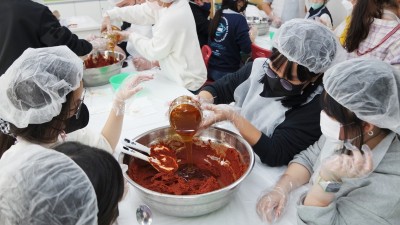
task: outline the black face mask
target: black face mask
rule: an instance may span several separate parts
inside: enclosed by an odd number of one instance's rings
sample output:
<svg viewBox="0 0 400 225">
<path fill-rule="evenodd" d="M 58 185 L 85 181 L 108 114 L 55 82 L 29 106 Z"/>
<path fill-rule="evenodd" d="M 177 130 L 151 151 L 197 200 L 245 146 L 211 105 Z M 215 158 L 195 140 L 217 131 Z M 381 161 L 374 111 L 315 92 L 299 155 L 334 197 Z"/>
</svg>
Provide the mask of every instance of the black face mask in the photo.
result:
<svg viewBox="0 0 400 225">
<path fill-rule="evenodd" d="M 263 91 L 260 95 L 260 96 L 265 97 L 283 97 L 290 96 L 301 95 L 304 84 L 295 85 L 291 84 L 290 83 L 291 89 L 292 90 L 287 90 L 282 84 L 283 82 L 287 82 L 289 81 L 283 79 L 283 78 L 278 77 L 274 72 L 275 78 L 270 77 L 267 73 L 265 73 L 261 83 L 264 83 L 264 87 Z M 268 64 L 266 64 L 264 69 L 267 70 L 271 68 L 268 68 Z"/>
</svg>

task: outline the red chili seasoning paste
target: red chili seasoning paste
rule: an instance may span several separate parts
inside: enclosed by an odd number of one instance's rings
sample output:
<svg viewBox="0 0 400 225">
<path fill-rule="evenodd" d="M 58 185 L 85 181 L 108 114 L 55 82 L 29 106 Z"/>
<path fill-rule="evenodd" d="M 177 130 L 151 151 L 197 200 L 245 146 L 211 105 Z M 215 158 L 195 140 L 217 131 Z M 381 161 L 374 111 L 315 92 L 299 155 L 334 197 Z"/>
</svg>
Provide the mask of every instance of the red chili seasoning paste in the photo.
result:
<svg viewBox="0 0 400 225">
<path fill-rule="evenodd" d="M 84 61 L 85 67 L 86 69 L 93 68 L 97 68 L 107 66 L 114 64 L 118 62 L 118 59 L 110 55 L 106 56 L 99 54 L 97 56 L 93 56 L 91 53 Z"/>
<path fill-rule="evenodd" d="M 178 168 L 177 157 L 174 151 L 167 147 L 162 145 L 156 145 L 152 147 L 151 146 L 149 161 L 152 166 L 157 170 L 160 172 L 171 173 L 176 172 Z"/>
<path fill-rule="evenodd" d="M 189 195 L 207 193 L 224 187 L 232 183 L 242 176 L 248 167 L 248 164 L 244 163 L 238 151 L 234 149 L 223 146 L 216 146 L 216 144 L 206 143 L 200 143 L 194 142 L 192 148 L 193 160 L 193 164 L 188 163 L 186 155 L 185 148 L 181 148 L 176 153 L 178 160 L 179 167 L 177 171 L 173 173 L 167 173 L 159 172 L 148 163 L 144 161 L 133 158 L 130 163 L 128 173 L 132 180 L 144 187 L 151 190 L 162 193 L 178 195 Z M 161 143 L 172 149 L 176 149 L 176 141 L 173 146 L 165 143 Z M 182 147 L 185 144 L 181 143 Z"/>
</svg>

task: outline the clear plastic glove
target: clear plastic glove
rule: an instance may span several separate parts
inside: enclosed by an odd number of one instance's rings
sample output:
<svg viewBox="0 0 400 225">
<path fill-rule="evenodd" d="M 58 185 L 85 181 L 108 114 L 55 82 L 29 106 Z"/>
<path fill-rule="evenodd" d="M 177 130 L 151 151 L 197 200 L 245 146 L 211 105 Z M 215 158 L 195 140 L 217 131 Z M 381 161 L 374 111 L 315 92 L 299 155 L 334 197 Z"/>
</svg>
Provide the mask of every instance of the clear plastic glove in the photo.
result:
<svg viewBox="0 0 400 225">
<path fill-rule="evenodd" d="M 106 16 L 103 16 L 103 20 L 101 25 L 101 29 L 100 32 L 102 33 L 106 32 L 107 33 L 111 33 L 112 31 L 112 26 L 110 17 L 108 15 L 104 15 Z"/>
<path fill-rule="evenodd" d="M 350 151 L 350 155 L 345 154 L 335 155 L 327 158 L 322 162 L 321 166 L 320 175 L 324 180 L 331 181 L 342 182 L 342 178 L 359 178 L 367 176 L 372 172 L 373 168 L 372 152 L 367 145 L 363 145 L 361 152 L 358 148 L 350 144 L 345 144 L 345 147 Z"/>
<path fill-rule="evenodd" d="M 94 36 L 96 37 L 92 37 L 92 40 L 88 41 L 91 43 L 93 50 L 91 51 L 102 51 L 107 50 L 108 46 L 108 42 L 109 42 L 108 40 L 104 38 L 98 37 Z"/>
<path fill-rule="evenodd" d="M 129 38 L 129 36 L 132 32 L 132 30 L 125 30 L 123 31 L 113 31 L 111 32 L 111 36 L 117 37 L 117 38 L 116 42 L 119 43 L 127 41 Z"/>
<path fill-rule="evenodd" d="M 251 26 L 250 30 L 249 31 L 250 38 L 252 42 L 254 42 L 258 34 L 258 30 L 256 26 Z"/>
<path fill-rule="evenodd" d="M 148 75 L 142 74 L 140 75 L 135 75 L 127 77 L 121 85 L 119 89 L 117 91 L 115 95 L 115 100 L 113 106 L 114 112 L 115 110 L 116 115 L 123 115 L 125 111 L 125 101 L 141 90 L 142 90 L 142 87 L 137 85 L 145 81 L 152 80 L 154 76 L 152 75 Z"/>
<path fill-rule="evenodd" d="M 196 101 L 200 103 L 200 105 L 205 104 L 213 104 L 214 98 L 208 99 L 200 96 L 200 95 L 196 95 L 191 97 Z"/>
<path fill-rule="evenodd" d="M 213 124 L 221 121 L 228 120 L 233 121 L 233 119 L 237 116 L 241 116 L 235 111 L 235 107 L 229 105 L 223 104 L 216 105 L 212 104 L 202 104 L 201 106 L 203 110 L 208 110 L 212 112 L 205 118 L 204 118 L 200 127 L 201 129 L 205 129 Z"/>
<path fill-rule="evenodd" d="M 282 25 L 282 21 L 280 17 L 272 15 L 270 18 L 272 19 L 271 26 L 276 27 L 274 28 L 278 28 Z"/>
<path fill-rule="evenodd" d="M 136 70 L 139 71 L 147 70 L 151 69 L 155 67 L 158 67 L 158 63 L 155 61 L 150 61 L 142 57 L 136 57 L 132 60 L 134 67 L 135 65 Z"/>
<path fill-rule="evenodd" d="M 256 210 L 258 215 L 263 222 L 273 223 L 277 221 L 283 213 L 287 205 L 290 193 L 286 189 L 279 186 L 277 186 L 272 189 L 266 190 L 261 194 L 257 202 Z"/>
</svg>

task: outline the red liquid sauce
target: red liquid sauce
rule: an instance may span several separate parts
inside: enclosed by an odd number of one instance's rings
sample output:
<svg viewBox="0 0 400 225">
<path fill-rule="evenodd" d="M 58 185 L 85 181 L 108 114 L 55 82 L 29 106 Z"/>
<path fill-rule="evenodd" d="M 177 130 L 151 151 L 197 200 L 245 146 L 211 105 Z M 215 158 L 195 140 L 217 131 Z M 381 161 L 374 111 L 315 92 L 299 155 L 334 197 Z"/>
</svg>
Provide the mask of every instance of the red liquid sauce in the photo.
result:
<svg viewBox="0 0 400 225">
<path fill-rule="evenodd" d="M 241 177 L 247 169 L 249 165 L 243 162 L 238 151 L 232 148 L 223 147 L 219 148 L 213 148 L 209 143 L 198 145 L 197 143 L 192 145 L 193 163 L 189 164 L 186 157 L 186 149 L 177 152 L 177 155 L 179 167 L 177 171 L 173 173 L 165 173 L 159 172 L 148 163 L 138 159 L 132 158 L 129 167 L 128 174 L 130 178 L 140 185 L 146 188 L 157 192 L 176 195 L 189 195 L 207 193 L 222 188 L 231 184 Z M 168 144 L 161 143 L 173 149 L 177 146 L 176 142 Z"/>
</svg>

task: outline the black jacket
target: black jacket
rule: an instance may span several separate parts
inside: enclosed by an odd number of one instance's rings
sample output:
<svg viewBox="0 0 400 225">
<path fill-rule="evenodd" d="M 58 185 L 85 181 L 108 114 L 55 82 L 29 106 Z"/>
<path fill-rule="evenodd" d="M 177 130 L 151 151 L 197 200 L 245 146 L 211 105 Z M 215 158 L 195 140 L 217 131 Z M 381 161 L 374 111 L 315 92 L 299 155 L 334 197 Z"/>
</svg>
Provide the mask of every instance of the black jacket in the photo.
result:
<svg viewBox="0 0 400 225">
<path fill-rule="evenodd" d="M 207 11 L 203 9 L 197 5 L 192 3 L 188 3 L 192 11 L 195 20 L 196 28 L 197 33 L 200 45 L 201 46 L 202 46 L 208 43 L 208 38 L 209 26 L 210 22 L 208 18 L 210 11 Z"/>
<path fill-rule="evenodd" d="M 0 7 L 0 76 L 4 73 L 11 64 L 29 47 L 34 48 L 47 47 L 65 45 L 68 47 L 79 56 L 87 55 L 92 50 L 92 46 L 88 41 L 80 39 L 67 28 L 60 25 L 59 21 L 57 19 L 47 7 L 38 3 L 28 0 L 0 0 Z"/>
</svg>

